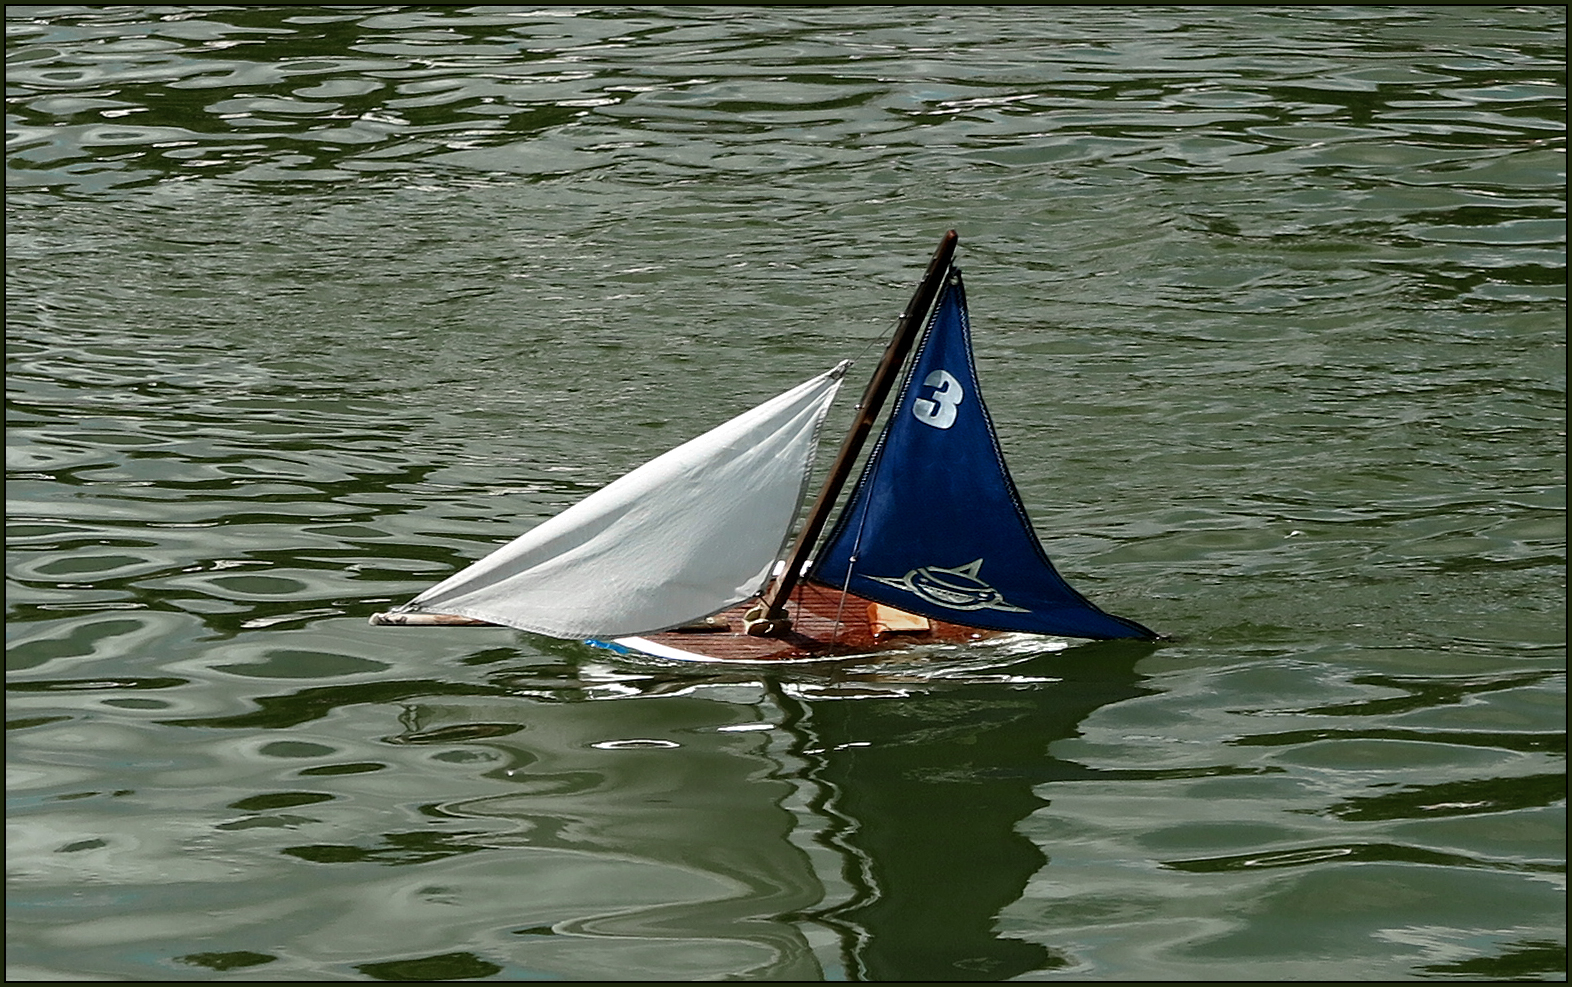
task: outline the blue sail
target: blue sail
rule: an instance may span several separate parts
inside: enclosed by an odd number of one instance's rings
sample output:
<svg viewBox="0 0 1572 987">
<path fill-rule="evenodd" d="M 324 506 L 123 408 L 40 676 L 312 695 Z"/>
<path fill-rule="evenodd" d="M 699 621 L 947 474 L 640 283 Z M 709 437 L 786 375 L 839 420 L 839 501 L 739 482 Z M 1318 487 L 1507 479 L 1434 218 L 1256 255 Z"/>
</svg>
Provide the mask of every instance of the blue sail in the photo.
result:
<svg viewBox="0 0 1572 987">
<path fill-rule="evenodd" d="M 909 612 L 974 627 L 1096 639 L 1125 638 L 1155 639 L 1158 635 L 1136 622 L 1103 612 L 1061 578 L 1041 547 L 1007 469 L 979 389 L 971 352 L 969 320 L 959 270 L 951 270 L 921 345 L 881 435 L 847 504 L 813 566 L 809 579 Z"/>
</svg>

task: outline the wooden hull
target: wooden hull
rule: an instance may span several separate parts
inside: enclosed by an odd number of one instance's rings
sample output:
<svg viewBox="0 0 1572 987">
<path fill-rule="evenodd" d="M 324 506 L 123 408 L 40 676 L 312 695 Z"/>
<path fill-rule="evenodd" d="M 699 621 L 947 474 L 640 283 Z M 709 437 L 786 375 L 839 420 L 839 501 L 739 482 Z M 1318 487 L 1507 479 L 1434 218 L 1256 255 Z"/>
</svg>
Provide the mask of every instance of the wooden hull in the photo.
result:
<svg viewBox="0 0 1572 987">
<path fill-rule="evenodd" d="M 758 602 L 753 599 L 689 627 L 634 637 L 587 641 L 590 645 L 621 654 L 641 655 L 672 660 L 718 663 L 772 663 L 820 661 L 942 645 L 964 645 L 1000 636 L 1000 632 L 914 616 L 840 591 L 808 583 L 798 585 L 787 608 L 792 620 L 792 630 L 776 636 L 757 637 L 744 634 L 743 614 Z M 374 613 L 369 622 L 379 626 L 496 626 L 485 621 L 452 615 L 415 612 Z"/>
<path fill-rule="evenodd" d="M 635 654 L 675 660 L 728 663 L 771 663 L 817 661 L 934 645 L 963 645 L 996 636 L 999 632 L 910 616 L 873 604 L 862 598 L 812 584 L 799 584 L 787 608 L 792 618 L 792 630 L 778 636 L 753 637 L 743 633 L 743 615 L 755 602 L 744 603 L 712 618 L 721 629 L 672 630 L 636 637 L 589 641 L 592 645 L 623 654 Z"/>
</svg>

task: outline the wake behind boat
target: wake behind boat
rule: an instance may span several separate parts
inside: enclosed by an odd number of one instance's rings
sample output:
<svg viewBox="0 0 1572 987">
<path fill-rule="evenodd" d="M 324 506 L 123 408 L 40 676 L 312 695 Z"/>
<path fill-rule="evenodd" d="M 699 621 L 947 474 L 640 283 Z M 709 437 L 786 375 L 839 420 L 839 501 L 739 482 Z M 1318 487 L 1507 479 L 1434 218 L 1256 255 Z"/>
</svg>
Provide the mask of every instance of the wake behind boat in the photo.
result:
<svg viewBox="0 0 1572 987">
<path fill-rule="evenodd" d="M 797 525 L 822 423 L 849 364 L 845 362 L 645 464 L 403 605 L 370 618 L 378 625 L 501 625 L 558 638 L 577 639 L 618 652 L 706 662 L 814 660 L 932 644 L 966 644 L 1005 632 L 1096 639 L 1159 637 L 1143 625 L 1101 610 L 1064 582 L 1039 543 L 1005 463 L 977 382 L 964 287 L 953 261 L 958 236 L 950 230 L 939 245 L 863 395 L 858 414 L 808 514 Z M 900 385 L 884 428 L 833 525 L 827 524 L 874 423 L 899 378 Z M 903 378 L 900 371 L 919 336 L 922 341 Z"/>
</svg>

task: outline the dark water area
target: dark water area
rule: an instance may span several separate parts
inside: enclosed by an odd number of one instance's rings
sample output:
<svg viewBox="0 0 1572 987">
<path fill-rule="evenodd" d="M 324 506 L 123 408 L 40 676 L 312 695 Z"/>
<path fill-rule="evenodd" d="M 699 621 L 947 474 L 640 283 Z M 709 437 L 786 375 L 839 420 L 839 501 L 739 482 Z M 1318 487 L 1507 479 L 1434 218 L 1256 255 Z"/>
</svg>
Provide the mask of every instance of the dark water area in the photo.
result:
<svg viewBox="0 0 1572 987">
<path fill-rule="evenodd" d="M 439 7 L 7 6 L 7 972 L 12 979 L 1565 980 L 1565 7 Z M 1172 637 L 1156 646 L 1041 640 L 815 669 L 696 668 L 638 661 L 509 630 L 371 628 L 368 614 L 397 604 L 652 456 L 848 357 L 861 378 L 941 233 L 959 230 L 981 381 L 1016 481 L 1047 552 L 1082 593 Z"/>
</svg>

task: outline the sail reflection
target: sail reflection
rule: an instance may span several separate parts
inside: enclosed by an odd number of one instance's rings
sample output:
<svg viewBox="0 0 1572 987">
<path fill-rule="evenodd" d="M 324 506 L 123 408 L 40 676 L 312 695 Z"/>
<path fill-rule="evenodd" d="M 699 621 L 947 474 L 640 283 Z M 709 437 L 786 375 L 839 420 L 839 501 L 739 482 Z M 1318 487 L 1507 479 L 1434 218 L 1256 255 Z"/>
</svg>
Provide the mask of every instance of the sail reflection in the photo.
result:
<svg viewBox="0 0 1572 987">
<path fill-rule="evenodd" d="M 820 837 L 843 851 L 850 899 L 821 908 L 813 916 L 839 929 L 848 978 L 858 980 L 1003 980 L 1032 971 L 1068 965 L 1069 959 L 1046 946 L 997 934 L 996 921 L 1050 858 L 1017 828 L 1023 819 L 1047 803 L 1041 784 L 1092 776 L 1092 770 L 1049 754 L 1052 741 L 1074 736 L 1082 719 L 1101 706 L 1143 694 L 1133 665 L 1151 646 L 1109 643 L 1046 655 L 1009 669 L 1010 675 L 975 675 L 910 693 L 895 702 L 810 700 L 802 704 L 800 729 L 805 755 L 817 761 L 809 776 L 823 789 L 822 813 L 833 821 Z"/>
</svg>

